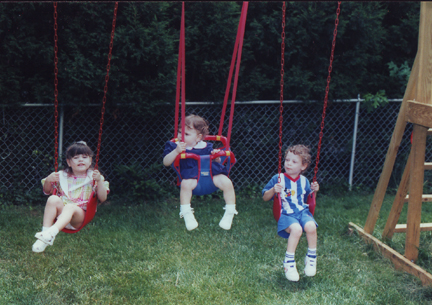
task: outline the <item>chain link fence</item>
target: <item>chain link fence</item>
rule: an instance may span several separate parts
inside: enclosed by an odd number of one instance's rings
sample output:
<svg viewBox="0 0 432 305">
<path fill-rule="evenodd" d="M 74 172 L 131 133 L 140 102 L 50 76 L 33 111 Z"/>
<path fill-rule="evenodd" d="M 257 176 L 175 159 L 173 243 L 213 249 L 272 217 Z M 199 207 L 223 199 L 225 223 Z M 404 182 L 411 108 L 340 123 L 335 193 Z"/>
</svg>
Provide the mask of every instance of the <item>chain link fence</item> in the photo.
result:
<svg viewBox="0 0 432 305">
<path fill-rule="evenodd" d="M 318 174 L 318 181 L 323 185 L 332 186 L 375 187 L 380 175 L 402 100 L 395 100 L 370 112 L 361 107 L 356 110 L 357 103 L 362 104 L 360 98 L 347 101 L 329 102 L 325 124 Z M 168 106 L 157 108 L 153 114 L 139 114 L 130 107 L 120 107 L 108 110 L 105 115 L 99 166 L 114 191 L 116 184 L 122 184 L 120 166 L 129 166 L 137 172 L 152 168 L 151 178 L 160 184 L 176 184 L 176 176 L 173 170 L 162 166 L 162 154 L 165 143 L 174 136 L 174 107 Z M 54 141 L 54 107 L 50 105 L 34 105 L 1 109 L 0 187 L 1 191 L 41 189 L 40 180 L 53 171 Z M 237 191 L 253 185 L 263 187 L 278 170 L 279 101 L 236 102 L 231 142 L 231 148 L 238 160 L 230 175 Z M 285 101 L 283 112 L 283 151 L 289 145 L 301 143 L 311 147 L 313 163 L 305 175 L 312 180 L 322 114 L 322 102 Z M 100 105 L 77 108 L 64 106 L 60 110 L 60 152 L 64 152 L 69 144 L 83 139 L 96 152 L 100 115 Z M 211 103 L 187 103 L 186 114 L 198 114 L 210 121 L 210 134 L 217 134 L 222 106 Z M 391 182 L 397 188 L 410 148 L 409 136 L 413 126 L 408 125 L 400 147 Z M 430 139 L 428 141 L 426 158 L 431 159 L 432 155 Z M 223 135 L 227 136 L 228 110 Z M 358 116 L 358 126 L 356 127 L 356 112 Z M 65 164 L 65 160 L 59 160 L 59 164 Z"/>
</svg>

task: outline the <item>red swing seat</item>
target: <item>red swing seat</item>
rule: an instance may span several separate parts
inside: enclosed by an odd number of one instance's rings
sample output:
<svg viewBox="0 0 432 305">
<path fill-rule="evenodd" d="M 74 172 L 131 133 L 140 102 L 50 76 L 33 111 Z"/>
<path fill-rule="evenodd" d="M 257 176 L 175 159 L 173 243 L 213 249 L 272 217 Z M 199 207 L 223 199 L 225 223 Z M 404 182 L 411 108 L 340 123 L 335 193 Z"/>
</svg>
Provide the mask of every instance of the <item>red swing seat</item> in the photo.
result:
<svg viewBox="0 0 432 305">
<path fill-rule="evenodd" d="M 55 110 L 54 114 L 55 120 L 54 124 L 55 128 L 55 154 L 54 161 L 55 159 L 54 168 L 56 173 L 58 169 L 58 89 L 57 91 L 58 81 L 57 77 L 58 73 L 57 63 L 58 65 L 58 58 L 57 54 L 58 50 L 57 43 L 58 36 L 57 35 L 57 2 L 54 2 L 54 40 L 55 44 L 54 49 L 54 62 L 55 66 L 54 71 L 55 78 L 54 82 L 55 86 L 54 91 L 54 100 Z M 115 2 L 113 18 L 108 57 L 108 62 L 106 70 L 107 72 L 105 79 L 104 93 L 102 105 L 99 133 L 95 165 L 94 169 L 98 170 L 98 165 L 101 142 L 103 122 L 104 122 L 104 117 L 106 100 L 107 86 L 109 78 L 110 62 L 112 54 L 112 49 L 115 30 L 116 19 L 118 6 L 118 2 Z M 98 199 L 94 187 L 89 199 L 83 223 L 75 230 L 65 228 L 61 230 L 66 233 L 76 233 L 93 220 L 97 209 Z M 54 189 L 53 195 L 56 195 L 58 189 Z M 96 183 L 93 180 L 93 185 Z"/>
<path fill-rule="evenodd" d="M 66 233 L 75 233 L 79 231 L 89 223 L 92 221 L 96 213 L 98 201 L 97 196 L 95 190 L 93 190 L 91 194 L 87 203 L 87 208 L 85 212 L 85 216 L 82 224 L 75 230 L 65 228 L 61 230 Z M 54 189 L 53 194 L 54 195 L 58 194 L 57 193 L 57 189 Z"/>
<path fill-rule="evenodd" d="M 79 231 L 92 221 L 96 213 L 98 201 L 95 191 L 92 191 L 90 198 L 87 204 L 87 211 L 86 209 L 84 220 L 80 227 L 75 230 L 64 228 L 62 231 L 66 233 L 75 233 Z"/>
<path fill-rule="evenodd" d="M 273 201 L 273 215 L 276 221 L 278 221 L 281 215 L 282 209 L 280 194 L 279 193 L 274 196 Z M 316 194 L 315 192 L 311 192 L 307 197 L 307 203 L 309 207 L 309 211 L 314 215 L 315 208 L 316 204 Z"/>
<path fill-rule="evenodd" d="M 336 11 L 335 30 L 334 28 L 332 46 L 328 71 L 327 84 L 325 94 L 320 133 L 319 138 L 316 162 L 314 170 L 314 176 L 313 180 L 315 183 L 317 174 L 322 138 L 323 137 L 324 121 L 326 112 L 331 74 L 334 55 L 335 44 L 337 33 L 337 28 L 339 21 L 340 8 L 341 2 L 338 0 L 338 7 Z M 282 11 L 282 32 L 281 36 L 282 40 L 281 45 L 281 83 L 280 97 L 279 140 L 279 162 L 278 173 L 281 173 L 282 145 L 283 99 L 283 86 L 284 64 L 285 31 L 285 8 L 286 10 L 285 2 L 283 2 Z M 273 215 L 276 221 L 278 221 L 280 217 L 282 209 L 280 194 L 275 194 L 273 198 Z M 309 211 L 314 215 L 316 204 L 316 192 L 312 192 L 308 196 L 306 202 L 309 207 Z"/>
</svg>

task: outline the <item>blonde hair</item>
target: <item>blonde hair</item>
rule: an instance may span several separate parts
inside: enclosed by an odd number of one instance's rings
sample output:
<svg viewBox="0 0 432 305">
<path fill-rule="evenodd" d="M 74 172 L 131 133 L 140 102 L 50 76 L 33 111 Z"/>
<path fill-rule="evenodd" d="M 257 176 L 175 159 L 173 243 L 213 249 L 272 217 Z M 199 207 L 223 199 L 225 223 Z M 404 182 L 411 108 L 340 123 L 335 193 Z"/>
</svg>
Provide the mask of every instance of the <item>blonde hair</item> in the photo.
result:
<svg viewBox="0 0 432 305">
<path fill-rule="evenodd" d="M 301 144 L 295 145 L 288 147 L 285 153 L 285 159 L 287 155 L 290 152 L 301 157 L 302 161 L 302 165 L 307 165 L 304 171 L 301 172 L 303 172 L 307 170 L 311 163 L 311 158 L 309 146 L 308 148 L 307 146 Z"/>
<path fill-rule="evenodd" d="M 190 128 L 193 129 L 197 130 L 198 134 L 201 134 L 203 140 L 209 133 L 209 128 L 208 123 L 206 120 L 199 116 L 195 115 L 191 114 L 193 115 L 188 115 L 185 119 L 185 125 Z M 181 131 L 181 127 L 179 130 Z"/>
</svg>

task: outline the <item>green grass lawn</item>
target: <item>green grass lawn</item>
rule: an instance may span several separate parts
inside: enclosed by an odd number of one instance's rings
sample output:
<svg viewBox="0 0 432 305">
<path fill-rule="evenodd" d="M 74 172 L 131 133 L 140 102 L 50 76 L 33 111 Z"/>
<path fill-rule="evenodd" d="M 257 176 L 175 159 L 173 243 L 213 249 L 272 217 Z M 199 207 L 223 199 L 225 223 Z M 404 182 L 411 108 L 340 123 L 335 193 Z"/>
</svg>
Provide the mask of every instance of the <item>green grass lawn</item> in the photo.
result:
<svg viewBox="0 0 432 305">
<path fill-rule="evenodd" d="M 354 222 L 363 227 L 373 195 L 358 195 L 349 193 L 345 195 L 333 196 L 319 194 L 315 216 L 318 223 L 318 267 L 316 277 L 308 278 L 303 275 L 303 261 L 307 248 L 306 237 L 302 238 L 295 254 L 301 281 L 294 283 L 285 279 L 282 264 L 286 248 L 286 240 L 277 236 L 270 202 L 264 202 L 260 199 L 237 198 L 238 213 L 229 232 L 219 228 L 218 223 L 223 214 L 223 199 L 194 199 L 193 204 L 199 227 L 190 233 L 185 229 L 184 220 L 178 217 L 179 210 L 177 201 L 128 206 L 128 202 L 114 202 L 100 207 L 94 221 L 79 233 L 73 234 L 60 233 L 52 246 L 40 254 L 31 251 L 35 233 L 41 229 L 43 205 L 31 209 L 25 206 L 4 208 L 0 212 L 0 304 L 363 304 L 432 304 L 432 288 L 422 286 L 420 280 L 406 273 L 396 271 L 390 261 L 375 253 L 371 246 L 367 246 L 357 234 L 348 235 L 348 221 Z M 419 264 L 430 272 L 432 235 L 422 232 Z M 393 197 L 387 196 L 374 235 L 379 237 L 390 209 Z M 392 246 L 403 252 L 403 233 L 393 237 Z M 425 205 L 423 212 L 426 221 L 432 209 Z"/>
</svg>

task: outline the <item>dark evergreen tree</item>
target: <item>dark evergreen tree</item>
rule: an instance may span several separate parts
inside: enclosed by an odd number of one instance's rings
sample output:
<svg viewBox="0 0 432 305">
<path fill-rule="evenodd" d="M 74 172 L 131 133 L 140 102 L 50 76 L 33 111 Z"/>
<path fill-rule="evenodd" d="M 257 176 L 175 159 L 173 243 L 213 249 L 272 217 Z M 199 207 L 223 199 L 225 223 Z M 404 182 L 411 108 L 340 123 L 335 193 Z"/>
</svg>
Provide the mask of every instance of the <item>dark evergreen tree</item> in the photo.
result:
<svg viewBox="0 0 432 305">
<path fill-rule="evenodd" d="M 342 2 L 331 84 L 330 98 L 353 98 L 360 94 L 383 92 L 390 98 L 401 98 L 416 53 L 420 4 L 415 2 Z M 174 103 L 181 7 L 181 2 L 128 2 L 119 4 L 108 93 L 109 108 L 116 104 L 129 105 L 138 111 L 147 112 L 164 103 Z M 53 3 L 0 3 L 0 92 L 3 104 L 34 103 L 51 103 L 53 99 Z M 59 99 L 61 103 L 78 105 L 101 102 L 105 77 L 114 3 L 58 2 Z M 223 98 L 241 9 L 241 2 L 186 2 L 186 100 L 221 102 Z M 285 85 L 284 99 L 322 100 L 326 83 L 337 2 L 288 2 L 286 22 Z M 250 2 L 248 12 L 237 100 L 258 100 L 279 99 L 280 62 L 281 2 Z"/>
</svg>

